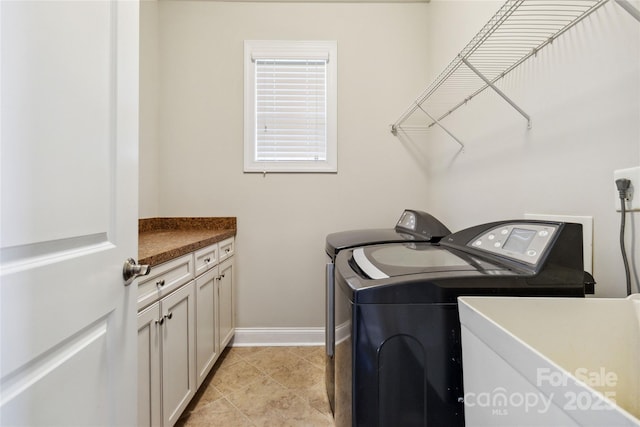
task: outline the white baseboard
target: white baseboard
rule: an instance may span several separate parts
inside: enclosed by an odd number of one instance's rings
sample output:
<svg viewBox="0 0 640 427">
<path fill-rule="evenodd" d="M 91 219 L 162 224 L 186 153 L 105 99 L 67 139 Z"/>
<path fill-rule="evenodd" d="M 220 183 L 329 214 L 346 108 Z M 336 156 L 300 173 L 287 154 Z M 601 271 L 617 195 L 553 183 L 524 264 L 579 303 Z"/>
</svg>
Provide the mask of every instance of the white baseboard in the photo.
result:
<svg viewBox="0 0 640 427">
<path fill-rule="evenodd" d="M 234 337 L 229 345 L 237 347 L 260 346 L 316 346 L 325 345 L 325 331 L 324 327 L 319 327 L 315 328 L 236 328 Z"/>
</svg>

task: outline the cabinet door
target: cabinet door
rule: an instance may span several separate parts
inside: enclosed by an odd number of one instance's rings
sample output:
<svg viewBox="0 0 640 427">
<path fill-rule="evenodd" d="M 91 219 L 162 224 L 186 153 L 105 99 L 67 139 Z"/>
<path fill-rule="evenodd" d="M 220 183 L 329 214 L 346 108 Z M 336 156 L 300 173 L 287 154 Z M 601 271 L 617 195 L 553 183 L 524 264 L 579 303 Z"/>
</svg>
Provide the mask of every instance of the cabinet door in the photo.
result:
<svg viewBox="0 0 640 427">
<path fill-rule="evenodd" d="M 233 284 L 234 280 L 234 258 L 230 257 L 219 265 L 219 279 L 218 283 L 219 289 L 218 303 L 219 323 L 220 349 L 223 349 L 229 342 L 233 336 L 235 331 L 235 311 L 234 304 L 235 302 Z"/>
<path fill-rule="evenodd" d="M 158 322 L 160 312 L 159 303 L 156 303 L 138 314 L 138 419 L 137 426 L 144 427 L 160 426 L 161 414 L 160 387 L 160 330 Z"/>
<path fill-rule="evenodd" d="M 173 426 L 195 393 L 196 389 L 195 358 L 195 287 L 193 281 L 161 300 L 162 344 L 162 386 L 163 426 L 168 427 Z"/>
<path fill-rule="evenodd" d="M 195 283 L 196 291 L 196 361 L 197 387 L 201 385 L 217 359 L 219 352 L 216 329 L 216 307 L 217 300 L 216 289 L 216 280 L 218 273 L 218 269 L 216 267 L 196 279 Z"/>
</svg>

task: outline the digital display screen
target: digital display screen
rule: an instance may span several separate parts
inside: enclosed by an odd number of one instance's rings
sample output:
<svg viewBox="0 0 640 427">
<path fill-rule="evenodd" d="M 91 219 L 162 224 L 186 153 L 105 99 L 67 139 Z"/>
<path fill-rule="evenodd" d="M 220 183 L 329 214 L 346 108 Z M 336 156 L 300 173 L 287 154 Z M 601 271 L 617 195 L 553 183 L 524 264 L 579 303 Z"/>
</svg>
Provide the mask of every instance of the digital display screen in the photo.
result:
<svg viewBox="0 0 640 427">
<path fill-rule="evenodd" d="M 503 246 L 504 249 L 507 250 L 522 254 L 523 255 L 538 232 L 536 230 L 517 228 L 513 228 L 511 233 L 505 242 Z"/>
</svg>

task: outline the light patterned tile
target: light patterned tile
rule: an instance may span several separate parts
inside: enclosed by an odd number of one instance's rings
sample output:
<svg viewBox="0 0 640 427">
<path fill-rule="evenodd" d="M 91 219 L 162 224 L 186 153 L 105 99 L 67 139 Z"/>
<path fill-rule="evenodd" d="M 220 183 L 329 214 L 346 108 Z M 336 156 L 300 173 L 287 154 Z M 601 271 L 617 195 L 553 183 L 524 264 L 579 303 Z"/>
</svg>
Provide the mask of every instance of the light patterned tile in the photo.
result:
<svg viewBox="0 0 640 427">
<path fill-rule="evenodd" d="M 223 397 L 221 392 L 211 384 L 204 382 L 200 389 L 194 398 L 196 405 L 203 406 Z"/>
<path fill-rule="evenodd" d="M 332 414 L 327 395 L 324 380 L 315 384 L 311 387 L 306 389 L 301 389 L 297 390 L 302 397 L 306 398 L 309 403 L 309 405 L 317 410 L 321 413 L 332 417 Z"/>
<path fill-rule="evenodd" d="M 226 367 L 242 361 L 243 359 L 240 352 L 239 352 L 234 348 L 226 348 L 221 354 L 221 355 L 213 369 L 216 370 L 224 369 Z"/>
<path fill-rule="evenodd" d="M 332 419 L 310 408 L 309 410 L 299 415 L 292 416 L 279 414 L 273 414 L 262 417 L 251 419 L 254 425 L 261 427 L 333 427 L 334 423 Z"/>
<path fill-rule="evenodd" d="M 228 399 L 246 416 L 258 426 L 276 426 L 293 425 L 297 426 L 312 425 L 326 425 L 327 418 L 317 410 L 310 406 L 307 400 L 294 390 L 289 390 L 271 379 L 267 379 L 254 384 L 243 390 L 229 395 Z"/>
<path fill-rule="evenodd" d="M 290 351 L 300 357 L 323 369 L 324 369 L 326 355 L 324 346 L 300 346 L 296 347 L 290 347 Z"/>
<path fill-rule="evenodd" d="M 324 347 L 309 347 L 310 351 L 305 353 L 304 359 L 321 368 L 324 370 L 325 365 L 326 361 L 326 355 Z"/>
<path fill-rule="evenodd" d="M 280 425 L 284 427 L 334 427 L 334 422 L 331 416 L 322 414 L 314 409 L 309 410 L 309 411 L 298 417 L 292 417 L 288 418 Z"/>
<path fill-rule="evenodd" d="M 324 354 L 324 346 L 296 346 L 292 347 L 289 347 L 292 352 L 303 358 L 307 358 L 317 353 Z"/>
<path fill-rule="evenodd" d="M 178 423 L 178 427 L 205 426 L 246 427 L 250 426 L 269 427 L 330 427 L 334 426 L 324 386 L 324 347 L 234 347 L 226 350 L 207 381 L 203 385 L 204 391 L 199 392 L 198 401 L 192 403 Z"/>
<path fill-rule="evenodd" d="M 246 361 L 257 368 L 269 374 L 281 368 L 291 366 L 298 362 L 301 358 L 294 353 L 290 351 L 290 349 L 286 347 L 270 347 L 258 353 L 245 357 Z"/>
<path fill-rule="evenodd" d="M 245 414 L 250 413 L 255 414 L 256 411 L 262 411 L 266 401 L 268 401 L 271 397 L 280 393 L 287 389 L 269 377 L 264 377 L 259 381 L 255 382 L 240 390 L 228 395 L 228 400 L 235 406 Z"/>
<path fill-rule="evenodd" d="M 244 358 L 263 351 L 270 348 L 271 347 L 257 347 L 253 346 L 255 347 L 231 347 L 230 350 L 241 357 Z"/>
<path fill-rule="evenodd" d="M 287 388 L 296 389 L 305 389 L 313 386 L 324 378 L 324 370 L 303 359 L 299 359 L 295 363 L 280 367 L 269 373 L 271 377 Z"/>
<path fill-rule="evenodd" d="M 253 366 L 244 361 L 240 361 L 228 366 L 222 366 L 215 372 L 211 382 L 212 385 L 224 395 L 231 393 L 244 388 L 253 383 L 260 380 L 265 376 L 263 373 Z"/>
<path fill-rule="evenodd" d="M 176 425 L 176 427 L 254 427 L 255 425 L 226 399 L 222 398 L 198 408 L 190 413 L 188 417 L 181 419 Z"/>
</svg>

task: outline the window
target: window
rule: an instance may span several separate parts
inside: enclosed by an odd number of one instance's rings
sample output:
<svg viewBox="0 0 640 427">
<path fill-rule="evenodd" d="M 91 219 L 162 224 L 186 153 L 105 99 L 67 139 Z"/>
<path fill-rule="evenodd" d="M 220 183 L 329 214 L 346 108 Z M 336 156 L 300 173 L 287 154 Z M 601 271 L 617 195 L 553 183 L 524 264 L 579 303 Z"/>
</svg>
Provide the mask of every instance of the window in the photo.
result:
<svg viewBox="0 0 640 427">
<path fill-rule="evenodd" d="M 337 45 L 335 41 L 245 41 L 244 172 L 337 172 Z"/>
</svg>

